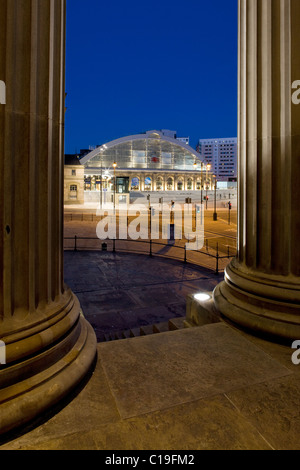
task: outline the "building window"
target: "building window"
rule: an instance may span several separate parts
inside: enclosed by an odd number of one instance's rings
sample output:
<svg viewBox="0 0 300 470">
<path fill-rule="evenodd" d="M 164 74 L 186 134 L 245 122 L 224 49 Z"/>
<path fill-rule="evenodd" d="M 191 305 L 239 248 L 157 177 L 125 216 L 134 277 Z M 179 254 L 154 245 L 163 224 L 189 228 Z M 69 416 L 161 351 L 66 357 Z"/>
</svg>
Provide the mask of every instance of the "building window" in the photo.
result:
<svg viewBox="0 0 300 470">
<path fill-rule="evenodd" d="M 133 179 L 132 177 L 131 186 L 131 190 L 136 191 L 140 189 L 140 181 L 138 177 L 134 177 Z"/>
<path fill-rule="evenodd" d="M 173 180 L 172 178 L 168 178 L 167 183 L 167 190 L 173 190 Z"/>
<path fill-rule="evenodd" d="M 152 189 L 152 182 L 151 177 L 146 177 L 145 180 L 145 191 L 151 191 Z"/>
<path fill-rule="evenodd" d="M 156 190 L 158 190 L 158 191 L 162 190 L 163 183 L 161 178 L 157 178 L 156 183 Z"/>
<path fill-rule="evenodd" d="M 193 182 L 191 178 L 189 178 L 187 182 L 187 190 L 192 190 Z"/>
<path fill-rule="evenodd" d="M 70 185 L 70 193 L 69 198 L 72 199 L 77 199 L 77 185 Z"/>
<path fill-rule="evenodd" d="M 76 170 L 72 170 L 72 176 L 76 176 Z"/>
<path fill-rule="evenodd" d="M 178 181 L 177 185 L 177 189 L 178 191 L 182 191 L 183 189 L 183 182 L 182 181 Z"/>
</svg>

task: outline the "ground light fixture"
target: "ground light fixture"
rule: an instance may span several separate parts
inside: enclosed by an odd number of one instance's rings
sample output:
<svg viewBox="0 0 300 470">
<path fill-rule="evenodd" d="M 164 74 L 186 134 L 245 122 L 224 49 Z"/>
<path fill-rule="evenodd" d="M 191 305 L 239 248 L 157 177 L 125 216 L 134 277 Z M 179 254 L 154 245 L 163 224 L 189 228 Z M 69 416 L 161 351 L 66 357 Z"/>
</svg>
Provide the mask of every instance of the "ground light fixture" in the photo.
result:
<svg viewBox="0 0 300 470">
<path fill-rule="evenodd" d="M 207 301 L 211 299 L 211 296 L 209 294 L 202 292 L 203 293 L 198 293 L 194 295 L 194 298 L 199 301 Z"/>
</svg>

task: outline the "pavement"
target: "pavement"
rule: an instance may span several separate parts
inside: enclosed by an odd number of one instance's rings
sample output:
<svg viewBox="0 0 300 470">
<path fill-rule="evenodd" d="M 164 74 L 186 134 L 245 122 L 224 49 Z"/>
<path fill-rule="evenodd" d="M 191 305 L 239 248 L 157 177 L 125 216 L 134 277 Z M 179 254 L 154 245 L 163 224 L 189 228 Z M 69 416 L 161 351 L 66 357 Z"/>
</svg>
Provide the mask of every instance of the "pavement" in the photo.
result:
<svg viewBox="0 0 300 470">
<path fill-rule="evenodd" d="M 80 298 L 85 316 L 93 325 L 98 337 L 97 360 L 89 378 L 67 401 L 37 422 L 16 434 L 0 446 L 0 450 L 103 450 L 105 455 L 111 455 L 110 451 L 166 450 L 175 451 L 220 450 L 300 450 L 300 366 L 294 365 L 291 359 L 292 351 L 290 345 L 276 344 L 242 331 L 220 318 L 220 322 L 199 327 L 187 328 L 107 342 L 100 341 L 104 330 L 121 328 L 147 322 L 159 321 L 184 314 L 185 295 L 195 291 L 212 289 L 220 279 L 203 268 L 187 266 L 180 262 L 137 255 L 87 252 L 69 252 L 65 259 L 65 279 Z"/>
<path fill-rule="evenodd" d="M 94 328 L 99 341 L 103 339 L 103 335 L 114 332 L 165 322 L 173 318 L 185 317 L 186 313 L 186 298 L 188 294 L 196 292 L 200 289 L 211 291 L 222 278 L 222 275 L 216 276 L 211 274 L 210 270 L 178 262 L 174 260 L 153 258 L 140 254 L 117 253 L 86 251 L 73 252 L 68 250 L 65 254 L 65 281 L 72 289 L 79 299 L 85 316 Z"/>
</svg>

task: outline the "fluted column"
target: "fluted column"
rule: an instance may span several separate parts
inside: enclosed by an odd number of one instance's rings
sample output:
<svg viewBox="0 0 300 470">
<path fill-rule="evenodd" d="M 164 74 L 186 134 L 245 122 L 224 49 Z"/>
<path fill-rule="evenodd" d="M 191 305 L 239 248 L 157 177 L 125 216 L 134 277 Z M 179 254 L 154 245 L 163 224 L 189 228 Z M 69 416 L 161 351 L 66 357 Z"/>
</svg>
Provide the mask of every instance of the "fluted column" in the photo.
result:
<svg viewBox="0 0 300 470">
<path fill-rule="evenodd" d="M 292 98 L 294 82 L 300 79 L 300 0 L 239 0 L 239 165 L 238 254 L 226 269 L 225 281 L 216 288 L 214 296 L 216 306 L 226 317 L 245 327 L 287 338 L 300 338 L 300 135 L 300 105 L 294 104 Z"/>
<path fill-rule="evenodd" d="M 6 83 L 6 105 L 0 104 L 0 225 L 0 339 L 6 345 L 6 364 L 0 367 L 0 435 L 34 418 L 65 396 L 84 376 L 90 367 L 95 355 L 96 342 L 94 332 L 80 314 L 80 306 L 78 300 L 64 284 L 63 269 L 63 173 L 65 92 L 65 0 L 0 0 L 0 79 Z"/>
</svg>

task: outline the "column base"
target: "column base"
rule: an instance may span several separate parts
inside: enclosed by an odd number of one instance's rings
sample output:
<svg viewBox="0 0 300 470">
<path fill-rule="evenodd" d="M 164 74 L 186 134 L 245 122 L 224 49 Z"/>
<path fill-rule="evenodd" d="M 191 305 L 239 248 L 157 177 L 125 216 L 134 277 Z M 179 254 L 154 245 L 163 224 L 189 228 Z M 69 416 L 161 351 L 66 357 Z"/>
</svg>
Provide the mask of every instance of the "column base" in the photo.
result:
<svg viewBox="0 0 300 470">
<path fill-rule="evenodd" d="M 62 400 L 81 383 L 92 367 L 96 354 L 96 337 L 93 329 L 79 312 L 80 307 L 78 300 L 74 296 L 75 302 L 73 308 L 78 312 L 77 319 L 68 332 L 52 345 L 29 357 L 20 362 L 11 363 L 0 368 L 1 387 L 0 392 L 0 435 L 5 435 L 22 427 L 39 418 Z M 27 342 L 30 343 L 30 337 Z"/>
<path fill-rule="evenodd" d="M 216 287 L 213 294 L 215 305 L 219 312 L 226 318 L 245 329 L 250 330 L 257 334 L 264 335 L 275 340 L 291 340 L 300 339 L 300 279 L 292 276 L 275 276 L 249 270 L 244 266 L 239 264 L 237 260 L 233 260 L 225 270 L 225 280 Z"/>
<path fill-rule="evenodd" d="M 190 293 L 187 297 L 186 312 L 185 326 L 188 327 L 203 326 L 209 324 L 216 323 L 221 321 L 219 314 L 216 309 L 214 303 L 212 296 L 212 291 L 207 293 L 210 297 L 210 299 L 205 301 L 196 300 L 194 295 Z"/>
</svg>

